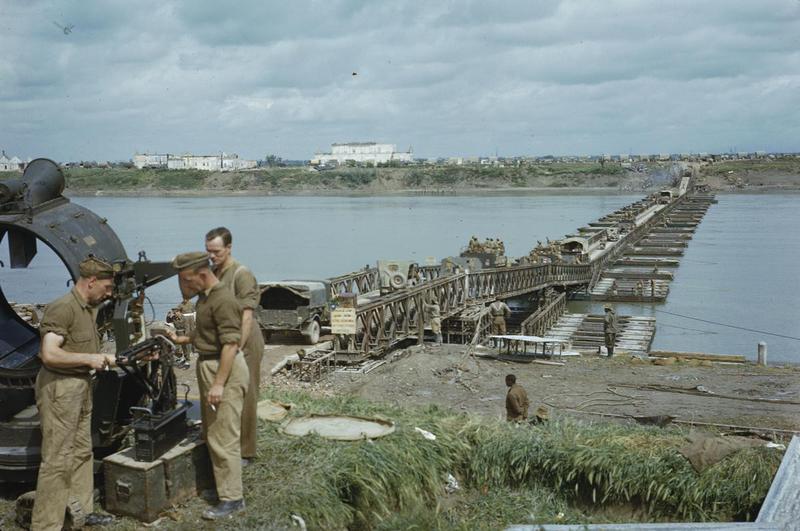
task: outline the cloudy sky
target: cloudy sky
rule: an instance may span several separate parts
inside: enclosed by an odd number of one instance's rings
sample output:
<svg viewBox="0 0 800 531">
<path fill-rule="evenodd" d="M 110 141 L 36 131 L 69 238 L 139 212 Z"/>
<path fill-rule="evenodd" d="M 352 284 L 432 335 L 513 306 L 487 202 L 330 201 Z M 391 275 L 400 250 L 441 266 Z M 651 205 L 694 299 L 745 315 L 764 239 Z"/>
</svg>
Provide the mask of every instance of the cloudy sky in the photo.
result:
<svg viewBox="0 0 800 531">
<path fill-rule="evenodd" d="M 225 149 L 253 159 L 272 153 L 291 159 L 305 159 L 334 142 L 375 141 L 394 143 L 403 150 L 412 145 L 416 156 L 585 154 L 747 150 L 800 151 L 800 0 L 540 1 L 475 1 L 241 0 L 231 3 L 203 0 L 111 0 L 38 1 L 0 0 L 0 148 L 13 155 L 50 157 L 62 161 L 86 159 L 129 159 L 135 151 L 214 153 Z"/>
</svg>

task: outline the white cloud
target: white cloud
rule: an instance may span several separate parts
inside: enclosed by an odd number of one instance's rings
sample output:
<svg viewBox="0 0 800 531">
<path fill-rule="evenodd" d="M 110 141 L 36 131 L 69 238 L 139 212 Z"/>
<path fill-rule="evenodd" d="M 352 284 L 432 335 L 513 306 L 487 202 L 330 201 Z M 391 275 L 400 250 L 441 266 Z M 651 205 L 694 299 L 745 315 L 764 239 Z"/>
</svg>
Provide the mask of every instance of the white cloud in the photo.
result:
<svg viewBox="0 0 800 531">
<path fill-rule="evenodd" d="M 23 156 L 45 155 L 64 160 L 129 158 L 134 150 L 215 152 L 223 149 L 258 158 L 268 151 L 292 158 L 306 158 L 332 142 L 371 139 L 413 146 L 420 156 L 501 152 L 505 154 L 695 151 L 725 150 L 734 145 L 742 149 L 797 150 L 800 59 L 800 3 L 795 0 L 676 2 L 567 0 L 560 2 L 361 2 L 306 0 L 295 2 L 244 1 L 224 7 L 214 1 L 152 2 L 45 1 L 9 4 L 4 9 L 0 40 L 0 147 Z M 52 22 L 76 25 L 68 36 Z"/>
</svg>

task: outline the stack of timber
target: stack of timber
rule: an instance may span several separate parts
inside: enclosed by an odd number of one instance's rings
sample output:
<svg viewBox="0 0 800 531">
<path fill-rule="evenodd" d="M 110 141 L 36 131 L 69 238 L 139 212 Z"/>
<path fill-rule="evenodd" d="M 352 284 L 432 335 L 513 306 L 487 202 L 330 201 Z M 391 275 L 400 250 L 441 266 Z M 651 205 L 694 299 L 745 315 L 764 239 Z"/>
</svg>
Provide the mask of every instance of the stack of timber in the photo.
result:
<svg viewBox="0 0 800 531">
<path fill-rule="evenodd" d="M 573 349 L 581 352 L 592 353 L 598 352 L 600 347 L 604 346 L 603 323 L 603 316 L 590 314 L 564 314 L 552 328 L 546 332 L 546 336 L 570 341 Z M 619 331 L 616 337 L 616 348 L 632 354 L 641 355 L 646 354 L 649 350 L 655 334 L 655 318 L 635 316 L 617 316 Z"/>
</svg>

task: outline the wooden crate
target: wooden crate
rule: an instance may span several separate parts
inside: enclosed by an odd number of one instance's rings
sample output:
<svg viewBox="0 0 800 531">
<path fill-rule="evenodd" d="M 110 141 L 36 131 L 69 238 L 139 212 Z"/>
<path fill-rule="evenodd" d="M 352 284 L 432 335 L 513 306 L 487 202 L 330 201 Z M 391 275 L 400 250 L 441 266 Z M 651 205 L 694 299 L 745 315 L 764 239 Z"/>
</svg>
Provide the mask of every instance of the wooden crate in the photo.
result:
<svg viewBox="0 0 800 531">
<path fill-rule="evenodd" d="M 162 512 L 171 507 L 199 494 L 202 490 L 213 488 L 214 484 L 210 461 L 205 443 L 199 440 L 191 441 L 184 440 L 157 460 L 150 462 L 135 461 L 133 448 L 127 448 L 104 459 L 105 491 L 106 510 L 114 514 L 130 516 L 145 522 L 151 522 L 157 519 Z"/>
</svg>

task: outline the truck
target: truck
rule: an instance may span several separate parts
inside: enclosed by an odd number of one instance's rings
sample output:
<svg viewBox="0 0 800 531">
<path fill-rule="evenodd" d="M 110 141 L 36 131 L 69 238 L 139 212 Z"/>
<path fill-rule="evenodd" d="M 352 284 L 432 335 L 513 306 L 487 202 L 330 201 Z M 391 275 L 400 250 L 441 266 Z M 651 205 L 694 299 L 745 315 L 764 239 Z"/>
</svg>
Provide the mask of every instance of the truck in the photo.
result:
<svg viewBox="0 0 800 531">
<path fill-rule="evenodd" d="M 330 283 L 326 281 L 273 281 L 260 283 L 260 301 L 255 315 L 266 341 L 268 341 L 273 332 L 283 332 L 296 333 L 302 336 L 307 344 L 314 345 L 319 341 L 321 326 L 330 326 Z"/>
</svg>

